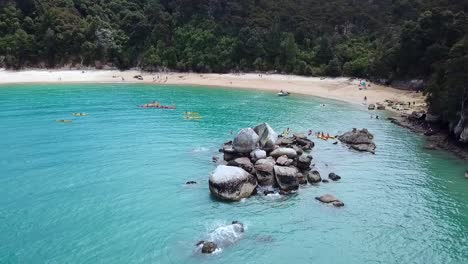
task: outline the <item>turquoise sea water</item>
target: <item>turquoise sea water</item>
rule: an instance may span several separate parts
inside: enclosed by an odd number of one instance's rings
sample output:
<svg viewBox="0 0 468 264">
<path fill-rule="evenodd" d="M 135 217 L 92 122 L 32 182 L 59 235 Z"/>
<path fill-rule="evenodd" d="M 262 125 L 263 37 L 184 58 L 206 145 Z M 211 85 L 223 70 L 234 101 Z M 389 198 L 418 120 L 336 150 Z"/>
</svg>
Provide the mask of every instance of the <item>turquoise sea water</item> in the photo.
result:
<svg viewBox="0 0 468 264">
<path fill-rule="evenodd" d="M 279 263 L 468 263 L 468 181 L 462 177 L 467 164 L 444 152 L 429 152 L 422 149 L 423 139 L 384 120 L 370 119 L 368 111 L 358 106 L 304 96 L 279 97 L 270 92 L 216 89 L 207 88 L 136 85 L 18 85 L 0 88 L 0 263 Z M 207 180 L 214 166 L 211 160 L 222 142 L 231 138 L 230 131 L 254 125 L 265 120 L 279 132 L 289 126 L 293 131 L 322 130 L 335 134 L 357 127 L 365 127 L 375 134 L 377 154 L 356 153 L 342 146 L 315 140 L 314 159 L 323 176 L 332 171 L 342 176 L 341 182 L 301 188 L 296 196 L 278 199 L 256 196 L 239 203 L 222 203 L 210 197 Z M 215 255 L 207 256 L 197 253 L 194 244 L 209 235 L 213 229 L 237 219 L 246 224 L 246 231 L 241 240 Z M 346 203 L 344 208 L 335 208 L 318 203 L 313 197 L 327 193 L 333 194 Z M 178 110 L 141 109 L 136 106 L 156 99 L 166 104 L 177 103 Z M 205 117 L 200 121 L 183 120 L 183 111 L 196 111 Z M 88 117 L 73 117 L 71 112 L 87 112 Z M 56 119 L 72 119 L 73 123 L 56 123 Z M 196 180 L 198 185 L 186 186 L 185 181 Z"/>
</svg>

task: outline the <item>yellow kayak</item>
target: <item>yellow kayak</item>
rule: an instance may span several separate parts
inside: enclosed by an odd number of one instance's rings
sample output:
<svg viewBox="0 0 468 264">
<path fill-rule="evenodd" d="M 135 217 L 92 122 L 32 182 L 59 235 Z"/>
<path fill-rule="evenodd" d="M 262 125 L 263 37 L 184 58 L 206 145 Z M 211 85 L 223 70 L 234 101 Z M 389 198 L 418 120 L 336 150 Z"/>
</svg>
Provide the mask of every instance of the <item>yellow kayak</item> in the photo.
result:
<svg viewBox="0 0 468 264">
<path fill-rule="evenodd" d="M 61 120 L 56 120 L 56 122 L 66 123 L 70 123 L 74 121 L 70 120 L 63 119 Z"/>
</svg>

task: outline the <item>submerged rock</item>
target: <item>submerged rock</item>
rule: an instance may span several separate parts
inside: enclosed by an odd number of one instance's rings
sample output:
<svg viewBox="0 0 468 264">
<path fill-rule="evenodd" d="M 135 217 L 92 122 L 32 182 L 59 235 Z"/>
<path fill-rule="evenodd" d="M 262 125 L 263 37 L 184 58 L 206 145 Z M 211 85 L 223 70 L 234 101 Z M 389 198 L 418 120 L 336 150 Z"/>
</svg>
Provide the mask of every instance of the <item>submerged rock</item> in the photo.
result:
<svg viewBox="0 0 468 264">
<path fill-rule="evenodd" d="M 358 130 L 354 128 L 352 131 L 347 132 L 342 135 L 341 135 L 337 138 L 342 142 L 348 145 L 352 148 L 359 151 L 366 151 L 375 154 L 376 145 L 373 141 L 374 136 L 370 133 L 369 133 L 367 129 Z"/>
<path fill-rule="evenodd" d="M 262 123 L 262 124 L 256 126 L 253 130 L 256 132 L 259 137 L 259 144 L 261 149 L 268 150 L 272 150 L 274 147 L 278 138 L 278 134 L 266 123 Z"/>
<path fill-rule="evenodd" d="M 334 196 L 330 194 L 326 194 L 319 197 L 316 197 L 316 199 L 323 203 L 331 203 L 335 206 L 337 207 L 341 207 L 344 206 L 344 203 L 342 202 Z"/>
<path fill-rule="evenodd" d="M 292 159 L 297 157 L 297 153 L 294 149 L 290 148 L 278 148 L 274 150 L 269 154 L 273 157 L 276 158 L 277 158 L 281 156 L 286 155 L 287 157 Z"/>
<path fill-rule="evenodd" d="M 257 185 L 257 181 L 255 177 L 243 169 L 238 167 L 219 165 L 212 174 L 209 179 L 209 188 L 212 194 L 216 197 L 223 200 L 232 201 L 237 201 L 243 198 L 247 198 L 252 194 L 255 189 Z"/>
<path fill-rule="evenodd" d="M 246 129 L 242 129 L 234 139 L 233 144 L 233 148 L 236 152 L 241 153 L 249 153 L 256 149 L 257 144 L 259 140 L 259 137 L 253 129 L 249 128 L 244 128 Z"/>
<path fill-rule="evenodd" d="M 297 168 L 293 167 L 289 167 L 277 166 L 275 164 L 274 169 L 275 177 L 278 184 L 281 190 L 286 191 L 288 191 L 297 190 L 299 186 L 298 180 L 297 180 L 296 176 L 298 172 Z"/>
<path fill-rule="evenodd" d="M 260 186 L 274 186 L 276 185 L 276 181 L 274 173 L 274 168 L 275 162 L 273 158 L 270 157 L 266 159 L 261 159 L 256 162 L 254 167 L 256 172 L 257 181 Z"/>
<path fill-rule="evenodd" d="M 188 185 L 197 184 L 197 182 L 195 181 L 187 181 L 186 184 Z"/>
</svg>

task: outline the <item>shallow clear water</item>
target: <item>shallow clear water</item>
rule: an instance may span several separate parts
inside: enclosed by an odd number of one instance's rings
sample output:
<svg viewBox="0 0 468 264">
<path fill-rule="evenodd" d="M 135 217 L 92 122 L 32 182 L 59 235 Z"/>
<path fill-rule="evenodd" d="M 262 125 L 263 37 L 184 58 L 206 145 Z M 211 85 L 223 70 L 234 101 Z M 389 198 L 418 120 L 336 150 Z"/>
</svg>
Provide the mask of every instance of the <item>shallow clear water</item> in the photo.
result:
<svg viewBox="0 0 468 264">
<path fill-rule="evenodd" d="M 304 96 L 277 97 L 272 92 L 231 90 L 190 87 L 157 87 L 142 85 L 23 85 L 0 88 L 0 263 L 288 263 L 468 263 L 468 181 L 462 177 L 467 164 L 444 152 L 428 152 L 422 149 L 423 139 L 384 120 L 370 119 L 368 111 L 358 106 Z M 207 179 L 214 166 L 211 161 L 221 143 L 231 138 L 230 132 L 264 121 L 269 123 L 279 132 L 289 126 L 293 131 L 322 130 L 335 134 L 357 127 L 366 127 L 373 133 L 378 147 L 376 155 L 353 152 L 340 145 L 317 140 L 313 152 L 314 160 L 324 176 L 333 170 L 344 178 L 339 182 L 301 188 L 298 194 L 286 199 L 277 199 L 258 196 L 236 203 L 224 203 L 213 200 L 209 193 Z M 212 230 L 233 220 L 241 220 L 248 227 L 241 240 L 215 255 L 203 256 L 196 252 L 194 244 L 199 240 L 208 237 Z M 334 208 L 318 203 L 313 197 L 330 192 L 345 202 L 345 208 Z M 153 100 L 177 104 L 178 110 L 141 109 L 136 106 Z M 200 121 L 183 120 L 183 111 L 198 111 L 205 117 Z M 71 112 L 88 112 L 88 117 L 72 117 Z M 56 119 L 73 119 L 73 124 L 56 123 Z M 188 186 L 183 183 L 189 180 L 198 181 L 198 185 Z"/>
</svg>

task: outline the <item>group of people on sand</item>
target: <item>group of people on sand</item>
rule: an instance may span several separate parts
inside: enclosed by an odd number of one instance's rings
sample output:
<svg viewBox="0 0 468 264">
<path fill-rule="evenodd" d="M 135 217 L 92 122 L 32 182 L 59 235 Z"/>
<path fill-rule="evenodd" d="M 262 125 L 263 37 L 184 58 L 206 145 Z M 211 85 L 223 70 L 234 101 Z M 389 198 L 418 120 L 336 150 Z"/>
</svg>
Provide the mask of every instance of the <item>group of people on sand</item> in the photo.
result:
<svg viewBox="0 0 468 264">
<path fill-rule="evenodd" d="M 160 76 L 159 74 L 155 77 L 153 77 L 153 81 L 151 82 L 156 83 L 154 82 L 162 83 L 166 83 L 168 80 L 168 76 Z"/>
</svg>

